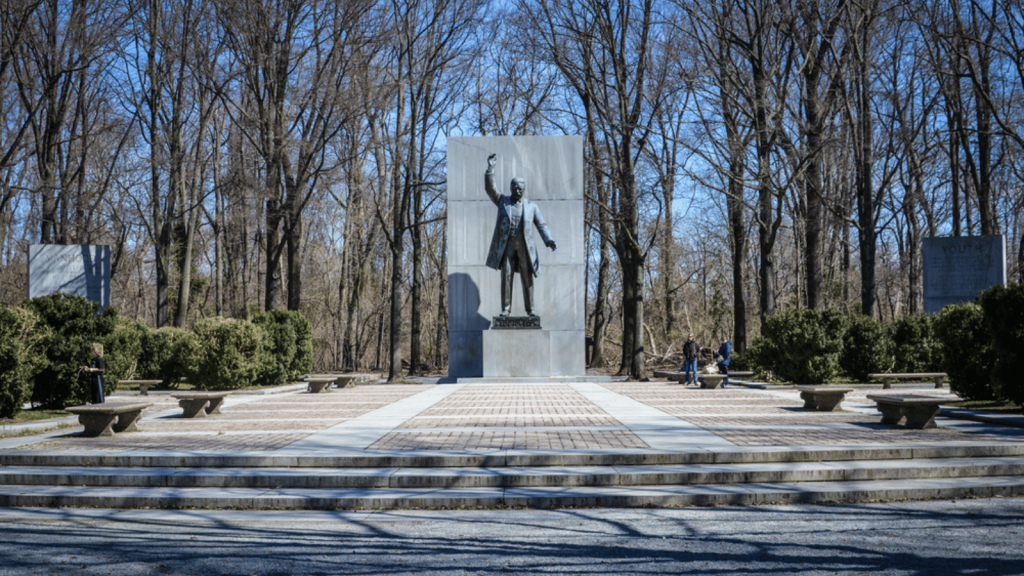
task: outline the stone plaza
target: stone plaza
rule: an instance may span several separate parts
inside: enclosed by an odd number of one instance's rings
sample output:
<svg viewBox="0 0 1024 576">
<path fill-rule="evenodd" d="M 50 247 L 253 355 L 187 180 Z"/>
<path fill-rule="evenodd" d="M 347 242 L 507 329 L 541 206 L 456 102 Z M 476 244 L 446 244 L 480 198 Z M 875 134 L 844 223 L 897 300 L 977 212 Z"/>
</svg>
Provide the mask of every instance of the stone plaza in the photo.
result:
<svg viewBox="0 0 1024 576">
<path fill-rule="evenodd" d="M 879 386 L 858 388 L 846 396 L 839 412 L 805 410 L 798 391 L 789 387 L 702 389 L 663 382 L 575 382 L 571 383 L 366 384 L 315 394 L 293 387 L 275 394 L 231 394 L 218 414 L 186 419 L 169 394 L 150 393 L 137 431 L 96 438 L 81 438 L 76 427 L 0 439 L 0 504 L 8 506 L 68 506 L 134 508 L 355 509 L 404 508 L 622 506 L 886 500 L 900 498 L 1024 495 L 1024 417 L 994 417 L 985 422 L 961 419 L 978 415 L 947 408 L 935 429 L 915 430 L 880 423 L 880 413 L 868 398 Z M 955 401 L 956 397 L 928 382 L 912 392 Z M 138 397 L 119 392 L 109 402 L 129 402 Z"/>
</svg>

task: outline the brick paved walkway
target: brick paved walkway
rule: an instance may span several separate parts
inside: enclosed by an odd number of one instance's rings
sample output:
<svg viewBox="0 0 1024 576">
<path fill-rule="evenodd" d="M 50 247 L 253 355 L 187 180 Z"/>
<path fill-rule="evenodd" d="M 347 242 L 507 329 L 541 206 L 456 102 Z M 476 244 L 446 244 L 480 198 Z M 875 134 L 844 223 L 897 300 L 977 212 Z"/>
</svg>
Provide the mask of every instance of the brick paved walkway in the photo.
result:
<svg viewBox="0 0 1024 576">
<path fill-rule="evenodd" d="M 141 431 L 104 438 L 81 438 L 72 434 L 15 448 L 22 450 L 75 451 L 81 450 L 235 452 L 288 450 L 293 444 L 313 453 L 330 453 L 336 450 L 428 451 L 517 450 L 603 450 L 646 449 L 669 438 L 687 439 L 698 449 L 715 440 L 715 446 L 758 446 L 919 443 L 974 441 L 1021 441 L 975 433 L 964 427 L 914 431 L 879 425 L 880 417 L 865 396 L 881 389 L 854 390 L 843 403 L 844 411 L 824 413 L 804 410 L 796 391 L 735 388 L 705 390 L 661 382 L 640 383 L 545 384 L 365 385 L 318 394 L 290 393 L 261 396 L 230 396 L 221 414 L 193 420 L 182 419 L 176 401 L 166 396 L 148 396 L 154 404 L 139 423 Z M 910 392 L 953 398 L 944 390 L 921 388 Z M 139 399 L 117 396 L 115 403 Z"/>
</svg>

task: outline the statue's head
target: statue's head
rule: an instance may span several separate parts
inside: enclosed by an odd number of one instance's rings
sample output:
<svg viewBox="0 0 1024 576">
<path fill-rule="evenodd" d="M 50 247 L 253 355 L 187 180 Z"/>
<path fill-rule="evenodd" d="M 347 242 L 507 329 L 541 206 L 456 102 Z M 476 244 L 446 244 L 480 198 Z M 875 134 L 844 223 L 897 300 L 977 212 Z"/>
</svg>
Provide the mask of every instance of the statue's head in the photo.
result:
<svg viewBox="0 0 1024 576">
<path fill-rule="evenodd" d="M 512 179 L 510 187 L 511 189 L 511 197 L 514 202 L 518 202 L 525 194 L 526 183 L 524 178 L 518 177 Z"/>
</svg>

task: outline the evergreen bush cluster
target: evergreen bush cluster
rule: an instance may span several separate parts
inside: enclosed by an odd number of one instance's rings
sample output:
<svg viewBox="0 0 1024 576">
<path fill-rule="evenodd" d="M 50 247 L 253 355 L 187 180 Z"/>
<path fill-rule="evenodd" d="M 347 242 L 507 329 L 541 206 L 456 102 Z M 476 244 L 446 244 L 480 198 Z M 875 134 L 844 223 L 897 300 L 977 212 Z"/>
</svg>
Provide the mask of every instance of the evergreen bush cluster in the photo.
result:
<svg viewBox="0 0 1024 576">
<path fill-rule="evenodd" d="M 840 368 L 852 377 L 863 382 L 868 381 L 868 374 L 890 371 L 895 363 L 893 339 L 889 325 L 877 321 L 870 317 L 858 314 L 849 317 L 843 343 L 843 348 L 840 358 Z"/>
<path fill-rule="evenodd" d="M 0 418 L 10 418 L 30 399 L 32 388 L 32 379 L 42 366 L 39 361 L 38 348 L 44 330 L 34 312 L 21 308 L 10 308 L 0 305 Z"/>
<path fill-rule="evenodd" d="M 839 312 L 834 310 L 820 311 L 797 309 L 778 313 L 767 318 L 763 335 L 748 348 L 747 355 L 750 362 L 758 367 L 760 371 L 770 371 L 783 379 L 804 384 L 818 384 L 834 378 L 838 373 L 847 319 Z"/>
<path fill-rule="evenodd" d="M 993 391 L 998 396 L 1014 402 L 1020 406 L 1024 406 L 1024 285 L 1019 284 L 1008 287 L 996 286 L 979 294 L 979 302 L 983 312 L 985 324 L 992 339 L 993 352 L 991 378 Z"/>
<path fill-rule="evenodd" d="M 910 373 L 937 372 L 940 368 L 939 364 L 940 356 L 939 343 L 933 334 L 931 317 L 923 312 L 898 318 L 892 323 L 892 336 L 894 347 L 895 364 L 892 370 L 897 373 Z"/>
<path fill-rule="evenodd" d="M 88 375 L 80 370 L 81 366 L 88 365 L 91 360 L 90 345 L 96 341 L 104 345 L 107 368 L 104 378 L 105 394 L 115 391 L 118 380 L 124 378 L 137 357 L 137 353 L 111 349 L 124 343 L 131 336 L 123 332 L 123 322 L 113 307 L 105 307 L 101 313 L 99 304 L 82 298 L 58 293 L 25 301 L 22 307 L 35 313 L 46 329 L 40 340 L 39 359 L 41 366 L 32 379 L 32 403 L 48 409 L 61 409 L 69 405 L 84 404 L 92 398 Z"/>
<path fill-rule="evenodd" d="M 216 318 L 200 320 L 189 330 L 167 327 L 155 330 L 143 323 L 123 318 L 111 306 L 101 310 L 98 304 L 77 296 L 55 294 L 29 300 L 15 308 L 0 307 L 0 417 L 11 417 L 28 401 L 50 410 L 91 401 L 90 378 L 79 369 L 91 361 L 90 346 L 94 341 L 104 345 L 105 377 L 105 394 L 113 393 L 119 380 L 132 378 L 161 379 L 166 386 L 177 386 L 180 378 L 185 377 L 198 389 L 231 389 L 260 384 L 279 384 L 296 379 L 313 367 L 312 324 L 298 312 L 277 310 L 258 315 L 254 322 Z"/>
<path fill-rule="evenodd" d="M 955 305 L 948 305 L 935 317 L 933 325 L 935 335 L 940 343 L 940 369 L 947 374 L 951 391 L 967 400 L 990 400 L 996 397 L 991 384 L 991 369 L 993 358 L 992 338 L 985 325 L 984 315 L 981 306 L 975 302 Z"/>
<path fill-rule="evenodd" d="M 766 318 L 764 334 L 752 342 L 744 356 L 745 366 L 763 373 L 771 372 L 784 380 L 802 383 L 819 383 L 835 378 L 839 368 L 849 376 L 862 381 L 868 381 L 868 374 L 882 372 L 906 373 L 945 372 L 952 391 L 962 398 L 972 400 L 1003 399 L 1024 406 L 1024 284 L 1009 287 L 997 286 L 980 293 L 978 302 L 947 306 L 937 315 L 917 314 L 900 318 L 889 325 L 861 315 L 845 318 L 835 311 L 794 310 L 779 313 Z"/>
<path fill-rule="evenodd" d="M 177 350 L 186 379 L 197 389 L 235 389 L 253 385 L 257 379 L 275 361 L 268 348 L 266 332 L 256 325 L 244 320 L 234 320 L 217 317 L 200 320 L 193 325 L 191 337 L 184 339 Z"/>
<path fill-rule="evenodd" d="M 168 387 L 177 387 L 180 378 L 186 376 L 179 351 L 184 344 L 191 336 L 191 332 L 175 327 L 164 327 L 156 330 L 145 327 L 141 343 L 141 353 L 136 375 L 137 379 L 154 380 L 162 380 L 161 386 Z"/>
<path fill-rule="evenodd" d="M 312 325 L 302 314 L 296 311 L 280 310 L 274 310 L 257 315 L 252 322 L 266 332 L 267 346 L 273 361 L 266 363 L 257 381 L 263 385 L 277 385 L 294 380 L 311 369 L 313 364 Z"/>
</svg>

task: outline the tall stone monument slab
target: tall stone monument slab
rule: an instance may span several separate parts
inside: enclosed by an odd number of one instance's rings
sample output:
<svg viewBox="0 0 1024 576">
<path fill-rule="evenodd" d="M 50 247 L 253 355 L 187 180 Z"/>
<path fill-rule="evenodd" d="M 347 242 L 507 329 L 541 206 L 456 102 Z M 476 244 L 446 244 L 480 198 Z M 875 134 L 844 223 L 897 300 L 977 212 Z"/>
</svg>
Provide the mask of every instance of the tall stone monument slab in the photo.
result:
<svg viewBox="0 0 1024 576">
<path fill-rule="evenodd" d="M 585 376 L 585 278 L 583 168 L 583 143 L 581 137 L 457 137 L 448 139 L 448 218 L 449 342 L 449 375 L 457 378 Z M 525 179 L 525 198 L 536 204 L 558 249 L 547 249 L 540 233 L 533 231 L 540 271 L 534 280 L 534 311 L 539 317 L 540 328 L 525 325 L 520 329 L 498 329 L 491 324 L 502 312 L 501 289 L 502 273 L 486 265 L 496 226 L 497 207 L 485 191 L 485 174 L 491 154 L 497 155 L 492 178 L 498 193 L 508 195 L 513 177 Z M 510 325 L 527 317 L 518 274 L 512 289 Z"/>
<path fill-rule="evenodd" d="M 29 247 L 29 298 L 44 296 L 58 292 L 80 296 L 104 306 L 109 306 L 111 297 L 111 254 L 109 246 L 36 244 Z"/>
<path fill-rule="evenodd" d="M 973 301 L 981 291 L 998 284 L 1005 285 L 1007 281 L 1006 268 L 1006 248 L 1005 235 L 996 236 L 931 238 L 924 239 L 922 247 L 923 265 L 923 292 L 925 312 L 932 313 L 939 312 L 945 305 Z"/>
</svg>

